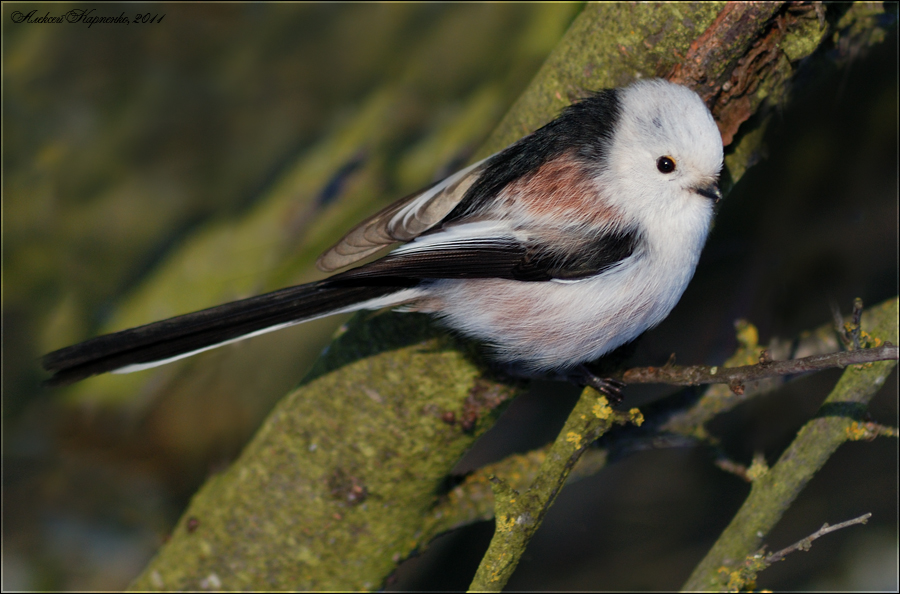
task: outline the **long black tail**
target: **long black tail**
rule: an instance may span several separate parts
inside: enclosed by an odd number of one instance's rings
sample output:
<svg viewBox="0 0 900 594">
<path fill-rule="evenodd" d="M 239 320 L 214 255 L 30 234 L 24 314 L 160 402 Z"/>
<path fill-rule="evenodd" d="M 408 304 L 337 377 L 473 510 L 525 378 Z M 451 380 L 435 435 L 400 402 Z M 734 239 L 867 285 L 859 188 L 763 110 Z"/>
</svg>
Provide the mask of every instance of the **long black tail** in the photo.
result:
<svg viewBox="0 0 900 594">
<path fill-rule="evenodd" d="M 423 288 L 433 279 L 501 278 L 528 281 L 548 280 L 549 271 L 534 264 L 543 264 L 551 260 L 529 252 L 526 246 L 515 240 L 449 241 L 446 245 L 428 246 L 424 249 L 398 250 L 376 261 L 335 275 L 322 281 L 288 288 L 92 339 L 45 355 L 42 360 L 43 367 L 54 374 L 47 384 L 58 385 L 74 382 L 97 374 L 114 371 L 127 372 L 155 366 L 249 336 L 334 313 L 397 305 L 422 295 L 418 290 L 407 293 L 404 289 Z"/>
<path fill-rule="evenodd" d="M 43 368 L 54 373 L 46 385 L 64 385 L 106 372 L 136 370 L 165 362 L 272 329 L 343 311 L 352 311 L 354 306 L 390 295 L 406 287 L 390 283 L 336 282 L 331 279 L 288 288 L 102 336 L 49 353 L 42 358 Z"/>
</svg>

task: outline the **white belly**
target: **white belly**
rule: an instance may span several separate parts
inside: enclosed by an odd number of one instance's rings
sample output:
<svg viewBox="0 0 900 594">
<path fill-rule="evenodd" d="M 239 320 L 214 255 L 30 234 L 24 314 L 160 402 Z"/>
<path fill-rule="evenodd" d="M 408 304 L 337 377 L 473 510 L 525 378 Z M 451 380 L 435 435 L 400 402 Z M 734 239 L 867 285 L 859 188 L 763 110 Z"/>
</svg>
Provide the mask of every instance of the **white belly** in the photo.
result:
<svg viewBox="0 0 900 594">
<path fill-rule="evenodd" d="M 536 371 L 566 368 L 595 359 L 632 340 L 664 319 L 680 298 L 692 275 L 696 261 L 682 259 L 680 268 L 662 267 L 660 261 L 645 254 L 596 277 L 570 282 L 524 282 L 494 279 L 450 280 L 435 281 L 426 292 L 436 298 L 437 312 L 447 324 L 466 335 L 490 344 L 501 361 L 522 363 L 526 367 Z"/>
</svg>

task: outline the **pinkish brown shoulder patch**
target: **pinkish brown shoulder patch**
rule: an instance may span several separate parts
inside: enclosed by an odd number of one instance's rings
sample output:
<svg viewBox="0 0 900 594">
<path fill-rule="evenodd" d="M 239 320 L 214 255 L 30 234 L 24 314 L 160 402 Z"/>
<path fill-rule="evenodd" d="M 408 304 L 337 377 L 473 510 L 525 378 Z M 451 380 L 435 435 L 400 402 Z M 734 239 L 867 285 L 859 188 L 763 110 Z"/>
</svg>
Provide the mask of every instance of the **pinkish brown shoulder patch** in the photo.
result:
<svg viewBox="0 0 900 594">
<path fill-rule="evenodd" d="M 544 164 L 537 170 L 508 185 L 501 194 L 499 203 L 513 213 L 518 213 L 545 224 L 556 225 L 563 214 L 569 224 L 576 223 L 600 226 L 606 226 L 613 220 L 619 217 L 615 209 L 601 201 L 596 183 L 589 170 L 569 152 Z"/>
</svg>

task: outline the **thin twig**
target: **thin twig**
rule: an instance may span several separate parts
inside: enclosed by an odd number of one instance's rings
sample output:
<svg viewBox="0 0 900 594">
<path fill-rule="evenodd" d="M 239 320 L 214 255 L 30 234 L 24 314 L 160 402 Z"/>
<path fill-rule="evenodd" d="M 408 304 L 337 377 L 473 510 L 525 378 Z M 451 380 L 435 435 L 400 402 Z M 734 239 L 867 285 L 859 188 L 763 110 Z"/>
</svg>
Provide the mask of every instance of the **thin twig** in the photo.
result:
<svg viewBox="0 0 900 594">
<path fill-rule="evenodd" d="M 857 524 L 866 524 L 868 520 L 872 515 L 870 512 L 858 517 L 832 526 L 826 523 L 819 530 L 803 539 L 781 550 L 771 554 L 765 558 L 765 564 L 770 565 L 781 560 L 787 555 L 798 550 L 809 550 L 813 541 L 829 533 Z"/>
<path fill-rule="evenodd" d="M 712 366 L 674 366 L 633 368 L 611 376 L 629 384 L 638 383 L 661 383 L 679 385 L 726 384 L 738 387 L 745 382 L 756 381 L 778 376 L 791 375 L 830 368 L 869 363 L 886 360 L 898 360 L 900 349 L 896 346 L 886 343 L 879 347 L 842 352 L 781 361 L 771 361 L 763 355 L 759 364 L 728 368 Z"/>
<path fill-rule="evenodd" d="M 723 580 L 717 589 L 711 586 L 710 590 L 717 591 L 737 592 L 756 589 L 756 582 L 759 573 L 767 569 L 774 563 L 781 560 L 787 555 L 798 550 L 810 550 L 812 541 L 831 532 L 856 524 L 865 524 L 872 514 L 868 513 L 857 518 L 832 526 L 826 524 L 818 531 L 790 546 L 765 557 L 764 548 L 755 553 L 747 555 L 739 565 L 730 570 L 725 566 L 718 567 L 716 573 Z"/>
</svg>

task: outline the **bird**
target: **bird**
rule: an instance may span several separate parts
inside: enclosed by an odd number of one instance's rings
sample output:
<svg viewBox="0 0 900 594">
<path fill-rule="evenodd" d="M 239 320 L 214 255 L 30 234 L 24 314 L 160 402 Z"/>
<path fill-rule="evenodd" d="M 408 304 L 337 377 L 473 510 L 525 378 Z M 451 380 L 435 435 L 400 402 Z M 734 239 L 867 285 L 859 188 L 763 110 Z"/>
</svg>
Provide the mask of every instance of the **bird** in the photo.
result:
<svg viewBox="0 0 900 594">
<path fill-rule="evenodd" d="M 512 366 L 525 375 L 553 374 L 579 378 L 620 400 L 621 383 L 594 375 L 585 365 L 631 341 L 669 315 L 692 278 L 712 223 L 715 205 L 722 197 L 718 182 L 723 163 L 723 142 L 711 112 L 694 90 L 662 79 L 640 79 L 627 86 L 592 92 L 562 110 L 558 117 L 506 148 L 396 202 L 358 224 L 317 260 L 317 267 L 333 276 L 90 339 L 42 356 L 42 366 L 53 375 L 46 383 L 59 386 L 107 372 L 126 373 L 155 367 L 229 343 L 329 315 L 386 308 L 429 313 L 452 330 L 485 344 L 496 364 Z M 379 259 L 360 265 L 364 259 L 399 243 Z"/>
</svg>

